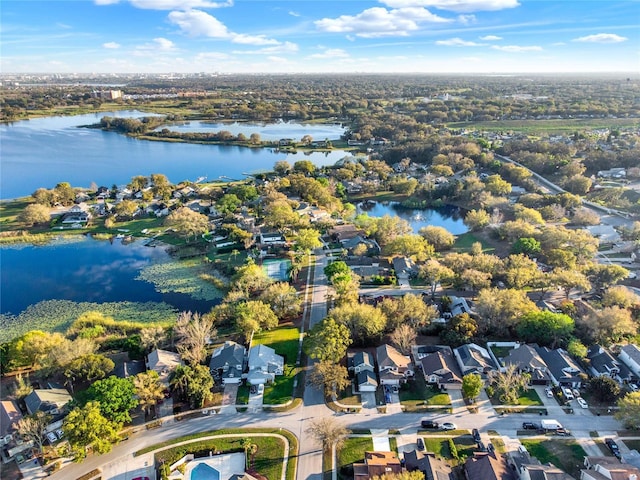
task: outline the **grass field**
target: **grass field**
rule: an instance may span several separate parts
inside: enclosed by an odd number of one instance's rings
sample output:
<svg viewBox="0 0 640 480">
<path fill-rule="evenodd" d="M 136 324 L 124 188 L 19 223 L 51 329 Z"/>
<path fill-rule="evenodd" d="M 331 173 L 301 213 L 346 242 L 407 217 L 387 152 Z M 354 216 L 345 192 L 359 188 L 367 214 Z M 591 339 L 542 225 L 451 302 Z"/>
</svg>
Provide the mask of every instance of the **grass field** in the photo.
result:
<svg viewBox="0 0 640 480">
<path fill-rule="evenodd" d="M 339 478 L 345 480 L 353 478 L 353 472 L 352 463 L 364 462 L 364 455 L 365 451 L 373 451 L 373 440 L 369 437 L 357 437 L 355 438 L 348 438 L 346 439 L 343 447 L 337 457 L 337 468 Z"/>
<path fill-rule="evenodd" d="M 399 390 L 400 402 L 407 412 L 416 412 L 430 410 L 425 407 L 433 406 L 451 406 L 451 401 L 449 395 L 436 390 L 426 384 L 423 377 L 418 375 Z"/>
<path fill-rule="evenodd" d="M 436 438 L 426 436 L 428 437 L 423 437 L 426 451 L 435 453 L 437 457 L 447 460 L 453 460 L 453 458 L 449 444 L 449 438 L 444 438 L 440 437 Z M 473 452 L 476 451 L 476 444 L 471 436 L 467 434 L 460 435 L 454 436 L 451 437 L 457 450 L 459 458 L 463 459 L 473 456 Z"/>
<path fill-rule="evenodd" d="M 558 440 L 521 440 L 521 442 L 530 453 L 544 464 L 550 462 L 567 472 L 575 478 L 580 478 L 580 470 L 583 465 L 584 456 L 586 456 L 584 449 L 574 441 Z"/>
<path fill-rule="evenodd" d="M 253 339 L 253 345 L 262 344 L 266 345 L 274 349 L 276 353 L 283 356 L 285 361 L 284 371 L 284 375 L 280 376 L 276 376 L 274 383 L 265 386 L 264 399 L 264 403 L 269 404 L 279 404 L 287 402 L 292 398 L 293 390 L 293 382 L 300 369 L 296 367 L 296 361 L 298 349 L 299 335 L 299 330 L 295 327 L 281 327 L 273 330 L 256 334 Z"/>
<path fill-rule="evenodd" d="M 482 248 L 484 253 L 490 253 L 495 249 L 479 238 L 472 233 L 468 232 L 457 236 L 454 244 L 452 248 L 453 251 L 462 253 L 470 251 L 474 243 L 479 242 L 482 244 Z"/>
</svg>

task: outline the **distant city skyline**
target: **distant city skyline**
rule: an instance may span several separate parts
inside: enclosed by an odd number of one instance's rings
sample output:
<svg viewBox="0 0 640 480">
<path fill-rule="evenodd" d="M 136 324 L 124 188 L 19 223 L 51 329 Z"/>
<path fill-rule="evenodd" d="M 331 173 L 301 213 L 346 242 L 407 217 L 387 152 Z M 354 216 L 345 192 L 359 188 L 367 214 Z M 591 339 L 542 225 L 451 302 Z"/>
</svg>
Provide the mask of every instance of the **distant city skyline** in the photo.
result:
<svg viewBox="0 0 640 480">
<path fill-rule="evenodd" d="M 234 0 L 89 0 L 59 1 L 3 0 L 0 22 L 0 70 L 4 73 L 198 73 L 519 73 L 640 72 L 640 5 L 639 1 L 507 0 L 364 0 L 342 1 L 307 0 L 287 1 Z"/>
</svg>

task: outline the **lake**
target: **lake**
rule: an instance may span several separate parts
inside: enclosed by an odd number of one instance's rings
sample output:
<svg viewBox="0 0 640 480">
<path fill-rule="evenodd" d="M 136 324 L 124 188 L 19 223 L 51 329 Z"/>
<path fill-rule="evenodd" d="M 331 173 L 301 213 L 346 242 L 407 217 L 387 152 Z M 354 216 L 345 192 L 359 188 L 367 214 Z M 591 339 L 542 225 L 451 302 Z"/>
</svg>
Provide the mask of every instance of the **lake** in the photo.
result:
<svg viewBox="0 0 640 480">
<path fill-rule="evenodd" d="M 0 248 L 1 269 L 0 314 L 18 314 L 32 304 L 51 299 L 101 303 L 126 301 L 143 302 L 165 302 L 179 309 L 206 312 L 218 302 L 197 300 L 186 294 L 175 293 L 163 294 L 156 291 L 153 284 L 136 279 L 141 269 L 150 264 L 166 262 L 170 260 L 169 256 L 163 249 L 144 246 L 142 240 L 123 245 L 121 240 L 95 240 L 89 237 L 79 237 L 71 241 L 59 241 L 43 246 L 21 246 Z"/>
<path fill-rule="evenodd" d="M 0 199 L 8 199 L 29 195 L 39 188 L 53 188 L 57 183 L 65 181 L 76 187 L 89 187 L 92 182 L 109 187 L 114 184 L 127 184 L 135 175 L 165 174 L 173 184 L 185 180 L 194 181 L 203 175 L 212 180 L 224 177 L 235 179 L 245 178 L 243 174 L 272 168 L 277 160 L 286 160 L 292 163 L 306 158 L 318 166 L 331 165 L 348 154 L 344 151 L 283 153 L 264 148 L 160 142 L 134 139 L 118 133 L 76 127 L 83 125 L 98 123 L 103 116 L 136 117 L 150 115 L 139 111 L 120 111 L 61 117 L 48 117 L 0 125 L 0 171 Z M 324 132 L 318 138 L 338 138 L 344 129 L 338 125 L 306 125 L 294 123 L 280 123 L 275 126 L 279 137 L 301 138 L 306 132 L 314 137 L 314 130 Z M 248 136 L 254 131 L 251 123 L 237 125 L 247 129 L 243 132 Z M 267 129 L 267 126 L 256 124 L 256 128 Z M 325 135 L 332 131 L 335 135 Z"/>
<path fill-rule="evenodd" d="M 412 228 L 414 233 L 418 233 L 419 229 L 426 226 L 438 226 L 443 227 L 455 236 L 465 233 L 469 230 L 463 222 L 463 215 L 459 208 L 451 206 L 447 206 L 438 208 L 414 209 L 409 209 L 401 207 L 399 202 L 386 202 L 372 202 L 360 203 L 356 205 L 357 213 L 366 213 L 372 217 L 381 217 L 385 215 L 397 216 L 408 221 Z"/>
</svg>

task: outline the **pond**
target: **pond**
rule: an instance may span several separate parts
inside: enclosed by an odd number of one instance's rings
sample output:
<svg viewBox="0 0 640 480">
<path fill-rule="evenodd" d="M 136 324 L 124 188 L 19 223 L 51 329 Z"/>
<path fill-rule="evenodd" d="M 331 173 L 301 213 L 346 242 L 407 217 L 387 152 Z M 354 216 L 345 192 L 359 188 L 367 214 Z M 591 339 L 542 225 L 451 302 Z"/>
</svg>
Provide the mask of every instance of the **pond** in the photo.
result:
<svg viewBox="0 0 640 480">
<path fill-rule="evenodd" d="M 219 122 L 191 121 L 189 122 L 179 123 L 158 127 L 157 131 L 167 128 L 172 131 L 183 133 L 210 132 L 228 131 L 234 135 L 243 134 L 248 138 L 253 133 L 258 133 L 262 141 L 273 141 L 285 138 L 291 138 L 299 142 L 304 135 L 311 135 L 313 140 L 338 139 L 346 130 L 339 124 L 318 124 L 290 122 L 263 123 L 247 122 L 234 122 L 230 123 Z"/>
<path fill-rule="evenodd" d="M 75 187 L 89 187 L 91 182 L 109 187 L 128 183 L 134 175 L 165 174 L 173 184 L 185 180 L 194 181 L 203 175 L 210 180 L 222 178 L 242 179 L 244 174 L 271 169 L 276 161 L 286 160 L 291 163 L 306 158 L 319 166 L 331 165 L 349 154 L 345 151 L 285 153 L 266 148 L 251 148 L 221 145 L 206 145 L 139 140 L 114 132 L 107 132 L 96 129 L 77 128 L 78 126 L 98 123 L 103 116 L 136 117 L 150 115 L 139 111 L 99 112 L 98 113 L 67 117 L 48 117 L 0 125 L 0 165 L 2 173 L 0 180 L 0 198 L 6 199 L 29 195 L 39 188 L 53 188 L 58 182 L 68 182 Z M 314 137 L 313 129 L 320 126 L 279 123 L 278 137 L 299 138 L 307 132 Z M 338 133 L 342 127 L 335 125 L 322 126 Z"/>
<path fill-rule="evenodd" d="M 463 215 L 458 207 L 448 206 L 437 208 L 414 209 L 410 208 L 403 208 L 399 202 L 393 202 L 389 201 L 381 202 L 375 202 L 369 201 L 357 204 L 356 209 L 358 214 L 365 213 L 372 217 L 381 217 L 385 215 L 397 216 L 408 221 L 412 228 L 414 233 L 418 233 L 419 229 L 426 226 L 439 226 L 444 228 L 454 235 L 459 235 L 467 232 L 469 230 L 463 222 Z"/>
<path fill-rule="evenodd" d="M 176 293 L 159 293 L 152 283 L 137 279 L 142 269 L 150 265 L 163 264 L 171 260 L 165 249 L 145 246 L 141 240 L 124 245 L 121 240 L 95 240 L 89 237 L 79 237 L 70 241 L 59 241 L 43 246 L 4 247 L 0 249 L 1 269 L 0 314 L 18 314 L 29 306 L 44 300 L 70 300 L 78 302 L 116 302 L 123 301 L 146 302 L 165 302 L 179 309 L 206 312 L 218 302 L 193 299 L 191 295 Z"/>
</svg>

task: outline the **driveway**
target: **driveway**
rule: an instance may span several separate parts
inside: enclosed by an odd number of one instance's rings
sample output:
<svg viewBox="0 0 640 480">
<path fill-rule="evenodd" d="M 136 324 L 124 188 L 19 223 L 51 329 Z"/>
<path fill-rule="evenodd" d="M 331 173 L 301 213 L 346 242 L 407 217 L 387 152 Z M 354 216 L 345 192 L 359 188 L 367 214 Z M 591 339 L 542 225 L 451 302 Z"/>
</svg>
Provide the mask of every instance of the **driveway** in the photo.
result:
<svg viewBox="0 0 640 480">
<path fill-rule="evenodd" d="M 220 411 L 220 413 L 237 413 L 235 406 L 236 404 L 238 390 L 239 384 L 225 384 L 223 395 L 222 404 Z"/>
<path fill-rule="evenodd" d="M 364 409 L 374 409 L 377 407 L 376 402 L 376 396 L 375 392 L 360 392 L 361 401 L 363 410 Z"/>
</svg>

